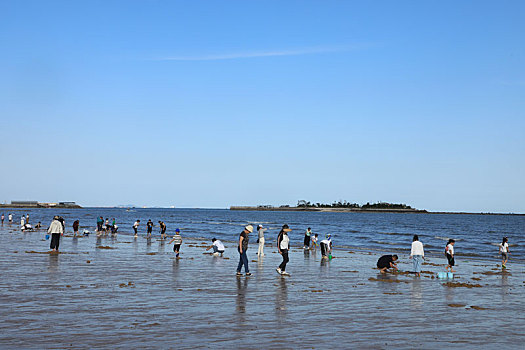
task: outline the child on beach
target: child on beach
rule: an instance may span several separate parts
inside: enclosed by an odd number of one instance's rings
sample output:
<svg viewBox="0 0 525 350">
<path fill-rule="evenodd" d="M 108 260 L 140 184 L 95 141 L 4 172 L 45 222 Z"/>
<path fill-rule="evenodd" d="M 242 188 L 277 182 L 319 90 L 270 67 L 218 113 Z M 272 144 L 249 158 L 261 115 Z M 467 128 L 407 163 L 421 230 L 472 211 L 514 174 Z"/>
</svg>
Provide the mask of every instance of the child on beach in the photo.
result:
<svg viewBox="0 0 525 350">
<path fill-rule="evenodd" d="M 504 237 L 502 242 L 499 246 L 499 251 L 502 257 L 502 268 L 504 269 L 506 268 L 506 264 L 508 260 L 508 255 L 510 252 L 508 242 L 508 238 L 506 237 Z"/>
<path fill-rule="evenodd" d="M 447 271 L 448 271 L 450 267 L 450 272 L 454 272 L 456 271 L 452 269 L 455 264 L 454 255 L 454 248 L 455 240 L 453 239 L 449 239 L 446 246 L 445 250 L 445 254 L 447 258 L 448 262 L 448 264 L 446 270 Z"/>
<path fill-rule="evenodd" d="M 175 234 L 172 239 L 168 244 L 174 243 L 174 247 L 173 249 L 176 254 L 176 258 L 179 258 L 179 254 L 181 245 L 182 243 L 182 239 L 180 235 L 180 229 L 177 228 L 175 231 Z"/>
<path fill-rule="evenodd" d="M 214 256 L 218 256 L 220 255 L 222 257 L 225 250 L 223 243 L 215 238 L 213 238 L 212 241 L 212 245 L 206 248 L 206 251 L 213 248 L 213 254 Z"/>
<path fill-rule="evenodd" d="M 311 242 L 312 240 L 312 245 L 314 249 L 317 248 L 318 244 L 318 235 L 316 232 L 316 235 L 315 233 L 313 237 L 312 235 Z"/>
</svg>

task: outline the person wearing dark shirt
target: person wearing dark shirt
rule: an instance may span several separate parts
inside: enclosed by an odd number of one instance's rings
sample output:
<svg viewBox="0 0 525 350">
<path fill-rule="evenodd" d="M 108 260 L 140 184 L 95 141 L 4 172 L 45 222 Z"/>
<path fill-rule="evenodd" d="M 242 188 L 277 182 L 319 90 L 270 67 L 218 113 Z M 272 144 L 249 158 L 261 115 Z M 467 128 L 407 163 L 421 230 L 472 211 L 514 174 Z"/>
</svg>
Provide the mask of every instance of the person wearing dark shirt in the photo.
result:
<svg viewBox="0 0 525 350">
<path fill-rule="evenodd" d="M 381 273 L 386 273 L 386 271 L 390 268 L 394 269 L 394 271 L 397 270 L 397 264 L 394 262 L 398 260 L 398 256 L 396 255 L 384 255 L 379 258 L 377 262 L 377 268 L 379 268 Z"/>
<path fill-rule="evenodd" d="M 249 271 L 247 253 L 248 246 L 249 240 L 249 234 L 253 232 L 253 225 L 247 225 L 241 233 L 239 237 L 238 247 L 238 251 L 240 255 L 240 257 L 236 275 L 238 276 L 242 276 L 241 269 L 244 264 L 245 274 L 247 276 L 251 276 L 251 273 Z"/>
<path fill-rule="evenodd" d="M 152 231 L 154 225 L 152 221 L 151 220 L 150 218 L 147 223 L 147 237 L 151 237 Z"/>
<path fill-rule="evenodd" d="M 79 226 L 79 220 L 77 220 L 75 221 L 74 222 L 72 226 L 74 231 L 74 236 L 76 236 L 78 232 Z"/>
<path fill-rule="evenodd" d="M 165 239 L 167 235 L 166 234 L 166 224 L 162 221 L 158 221 L 160 228 L 161 240 L 163 240 Z"/>
</svg>

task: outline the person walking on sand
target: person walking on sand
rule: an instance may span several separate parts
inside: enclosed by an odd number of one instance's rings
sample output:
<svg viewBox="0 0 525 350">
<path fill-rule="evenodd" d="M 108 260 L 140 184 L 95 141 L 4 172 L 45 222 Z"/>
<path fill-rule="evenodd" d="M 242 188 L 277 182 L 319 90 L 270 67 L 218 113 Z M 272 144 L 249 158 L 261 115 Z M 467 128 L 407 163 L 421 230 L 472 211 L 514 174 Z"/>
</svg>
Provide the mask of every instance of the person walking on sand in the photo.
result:
<svg viewBox="0 0 525 350">
<path fill-rule="evenodd" d="M 455 240 L 453 239 L 449 239 L 446 246 L 445 250 L 445 254 L 447 258 L 448 262 L 446 269 L 447 272 L 450 267 L 450 272 L 454 272 L 456 271 L 452 269 L 455 265 L 454 252 L 454 248 Z"/>
<path fill-rule="evenodd" d="M 177 260 L 179 258 L 180 248 L 182 243 L 182 239 L 180 235 L 180 230 L 178 227 L 175 231 L 175 234 L 172 239 L 168 244 L 174 243 L 173 251 L 175 252 Z"/>
<path fill-rule="evenodd" d="M 79 220 L 75 220 L 72 225 L 74 233 L 74 237 L 76 237 L 78 233 L 79 225 Z"/>
<path fill-rule="evenodd" d="M 236 275 L 238 276 L 242 276 L 241 269 L 244 264 L 245 274 L 247 277 L 252 275 L 249 271 L 247 253 L 248 246 L 249 240 L 249 234 L 253 232 L 253 226 L 248 224 L 240 234 L 237 248 L 240 255 L 239 262 Z"/>
<path fill-rule="evenodd" d="M 398 260 L 398 256 L 396 255 L 384 255 L 379 258 L 377 262 L 377 268 L 381 270 L 379 271 L 384 274 L 390 268 L 394 269 L 393 270 L 393 271 L 397 271 L 397 264 L 394 262 Z"/>
<path fill-rule="evenodd" d="M 21 226 L 21 230 L 24 230 L 25 224 L 25 217 L 23 216 L 22 215 L 20 224 Z"/>
<path fill-rule="evenodd" d="M 508 261 L 508 254 L 510 254 L 509 246 L 507 237 L 504 237 L 501 244 L 499 246 L 499 251 L 502 257 L 502 268 L 504 269 L 506 268 L 506 264 Z"/>
<path fill-rule="evenodd" d="M 4 221 L 4 215 L 2 212 L 1 219 L 1 223 L 3 227 Z"/>
<path fill-rule="evenodd" d="M 26 214 L 26 223 L 29 224 L 29 214 Z"/>
<path fill-rule="evenodd" d="M 417 277 L 420 277 L 421 270 L 421 266 L 424 259 L 424 252 L 423 245 L 419 240 L 418 234 L 413 236 L 413 241 L 411 247 L 411 253 L 409 258 L 413 259 L 413 265 L 414 271 Z"/>
<path fill-rule="evenodd" d="M 161 238 L 161 240 L 165 240 L 166 236 L 166 226 L 164 222 L 162 221 L 158 221 L 160 229 L 159 230 Z"/>
<path fill-rule="evenodd" d="M 264 255 L 264 244 L 265 242 L 264 233 L 267 229 L 262 226 L 263 225 L 258 225 L 257 229 L 258 233 L 258 250 L 257 254 L 259 257 L 263 257 Z"/>
<path fill-rule="evenodd" d="M 11 213 L 9 213 L 8 216 L 8 220 L 9 224 L 11 224 L 13 219 L 13 217 Z"/>
<path fill-rule="evenodd" d="M 218 240 L 215 238 L 213 238 L 212 241 L 212 245 L 206 248 L 206 251 L 213 248 L 213 254 L 214 256 L 218 256 L 220 255 L 222 257 L 225 250 L 224 244 L 219 240 Z"/>
<path fill-rule="evenodd" d="M 153 226 L 155 225 L 153 223 L 150 218 L 147 223 L 147 237 L 150 238 L 152 233 Z"/>
<path fill-rule="evenodd" d="M 134 231 L 134 237 L 138 237 L 138 228 L 140 224 L 140 220 L 136 220 L 132 227 L 133 227 Z"/>
<path fill-rule="evenodd" d="M 312 232 L 310 227 L 308 227 L 305 233 L 304 240 L 303 250 L 304 249 L 310 249 L 310 244 Z"/>
<path fill-rule="evenodd" d="M 59 216 L 54 216 L 53 220 L 50 225 L 47 232 L 51 235 L 50 250 L 51 248 L 53 252 L 58 252 L 60 241 L 60 236 L 64 233 L 64 229 L 62 223 L 59 219 L 60 219 Z"/>
<path fill-rule="evenodd" d="M 279 255 L 281 253 L 283 260 L 276 270 L 279 274 L 287 276 L 290 274 L 284 270 L 286 270 L 286 266 L 289 261 L 289 238 L 287 233 L 292 231 L 286 223 L 282 228 L 277 237 Z"/>
</svg>

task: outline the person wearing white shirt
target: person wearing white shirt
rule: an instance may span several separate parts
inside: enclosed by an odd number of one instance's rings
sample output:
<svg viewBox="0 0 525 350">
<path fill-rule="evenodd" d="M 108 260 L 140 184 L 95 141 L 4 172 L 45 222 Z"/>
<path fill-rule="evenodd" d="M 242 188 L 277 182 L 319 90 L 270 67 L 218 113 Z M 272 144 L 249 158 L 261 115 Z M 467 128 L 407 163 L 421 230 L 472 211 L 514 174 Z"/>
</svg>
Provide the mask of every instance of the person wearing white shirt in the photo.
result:
<svg viewBox="0 0 525 350">
<path fill-rule="evenodd" d="M 265 256 L 264 255 L 264 251 L 263 253 L 265 240 L 264 236 L 264 232 L 268 229 L 262 227 L 262 225 L 258 225 L 257 229 L 258 233 L 258 251 L 257 253 L 259 257 Z"/>
<path fill-rule="evenodd" d="M 499 246 L 499 250 L 502 257 L 502 268 L 506 269 L 506 264 L 508 260 L 508 255 L 510 252 L 508 242 L 508 238 L 506 237 L 504 237 L 502 242 Z"/>
<path fill-rule="evenodd" d="M 331 259 L 329 256 L 331 255 L 332 247 L 331 235 L 329 234 L 328 234 L 325 239 L 320 242 L 321 252 L 322 258 L 325 259 Z"/>
<path fill-rule="evenodd" d="M 446 246 L 445 251 L 446 256 L 448 261 L 448 264 L 446 270 L 447 272 L 450 267 L 450 272 L 455 272 L 452 267 L 455 265 L 454 252 L 454 248 L 455 240 L 453 239 L 449 239 Z"/>
<path fill-rule="evenodd" d="M 419 239 L 418 235 L 414 235 L 412 244 L 410 258 L 413 259 L 413 263 L 414 271 L 415 272 L 417 277 L 420 277 L 421 270 L 421 266 L 424 259 L 424 252 L 423 245 L 419 240 Z"/>
<path fill-rule="evenodd" d="M 48 234 L 52 235 L 51 239 L 50 248 L 54 252 L 58 251 L 60 241 L 60 237 L 64 232 L 64 226 L 61 221 L 59 216 L 55 216 L 48 230 Z"/>
<path fill-rule="evenodd" d="M 287 276 L 289 273 L 285 271 L 287 263 L 289 262 L 288 251 L 289 253 L 289 238 L 287 233 L 292 231 L 286 223 L 282 228 L 278 236 L 278 248 L 279 254 L 281 254 L 283 258 L 282 262 L 276 270 L 279 274 Z"/>
<path fill-rule="evenodd" d="M 218 240 L 215 238 L 213 238 L 212 241 L 212 245 L 207 248 L 206 251 L 210 249 L 213 249 L 213 255 L 216 256 L 223 256 L 223 254 L 225 250 L 224 244 L 219 240 Z"/>
</svg>

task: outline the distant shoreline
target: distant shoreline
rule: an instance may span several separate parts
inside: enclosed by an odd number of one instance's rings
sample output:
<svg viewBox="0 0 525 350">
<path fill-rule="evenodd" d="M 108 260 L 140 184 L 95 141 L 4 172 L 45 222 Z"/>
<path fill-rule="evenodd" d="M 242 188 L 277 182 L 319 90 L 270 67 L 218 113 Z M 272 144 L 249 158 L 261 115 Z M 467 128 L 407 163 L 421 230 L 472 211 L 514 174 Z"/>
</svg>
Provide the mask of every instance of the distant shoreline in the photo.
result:
<svg viewBox="0 0 525 350">
<path fill-rule="evenodd" d="M 525 216 L 525 213 L 484 213 L 462 212 L 443 212 L 445 211 L 434 212 L 425 210 L 411 209 L 373 209 L 351 208 L 320 208 L 306 207 L 308 208 L 300 207 L 270 207 L 272 208 L 264 207 L 242 206 L 231 206 L 229 210 L 242 211 L 297 211 L 320 212 L 342 212 L 365 213 L 402 213 L 425 214 L 442 214 L 465 215 L 496 215 L 519 216 Z"/>
</svg>

